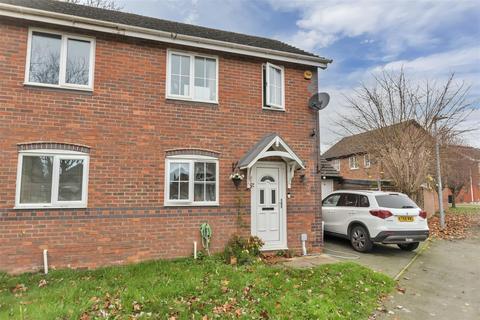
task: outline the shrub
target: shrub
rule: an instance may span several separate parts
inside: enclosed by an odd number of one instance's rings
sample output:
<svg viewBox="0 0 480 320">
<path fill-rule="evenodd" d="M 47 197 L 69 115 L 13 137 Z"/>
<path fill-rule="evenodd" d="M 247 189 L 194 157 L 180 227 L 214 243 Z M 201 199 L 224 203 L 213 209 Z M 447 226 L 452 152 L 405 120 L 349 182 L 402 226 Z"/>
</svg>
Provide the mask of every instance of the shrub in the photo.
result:
<svg viewBox="0 0 480 320">
<path fill-rule="evenodd" d="M 260 254 L 260 248 L 264 245 L 263 241 L 259 238 L 255 236 L 251 236 L 246 239 L 241 237 L 235 234 L 229 241 L 226 246 L 224 252 L 224 257 L 227 263 L 233 264 L 237 264 L 241 265 L 253 263 Z"/>
</svg>

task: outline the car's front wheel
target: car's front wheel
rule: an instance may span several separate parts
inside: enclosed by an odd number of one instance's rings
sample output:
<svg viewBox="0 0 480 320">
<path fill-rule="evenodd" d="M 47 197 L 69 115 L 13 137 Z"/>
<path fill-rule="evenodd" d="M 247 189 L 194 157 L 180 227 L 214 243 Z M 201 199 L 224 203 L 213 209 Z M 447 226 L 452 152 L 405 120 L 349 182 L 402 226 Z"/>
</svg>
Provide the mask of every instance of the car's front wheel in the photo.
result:
<svg viewBox="0 0 480 320">
<path fill-rule="evenodd" d="M 367 252 L 371 250 L 373 246 L 373 242 L 371 240 L 368 232 L 366 228 L 360 225 L 357 225 L 352 228 L 350 232 L 350 239 L 352 246 L 356 251 L 361 252 Z"/>
<path fill-rule="evenodd" d="M 398 246 L 401 250 L 408 251 L 412 251 L 418 248 L 419 244 L 419 242 L 413 242 L 415 243 L 398 244 Z"/>
</svg>

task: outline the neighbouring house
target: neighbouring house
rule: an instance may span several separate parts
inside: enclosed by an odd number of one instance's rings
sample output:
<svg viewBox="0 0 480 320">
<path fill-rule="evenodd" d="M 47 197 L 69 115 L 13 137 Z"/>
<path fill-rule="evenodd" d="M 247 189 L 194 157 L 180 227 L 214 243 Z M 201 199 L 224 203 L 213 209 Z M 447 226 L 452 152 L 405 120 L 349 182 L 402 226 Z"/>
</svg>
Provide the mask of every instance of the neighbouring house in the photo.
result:
<svg viewBox="0 0 480 320">
<path fill-rule="evenodd" d="M 480 149 L 467 146 L 455 145 L 451 147 L 452 152 L 456 153 L 459 160 L 466 160 L 461 167 L 457 167 L 461 170 L 467 170 L 462 176 L 466 181 L 455 199 L 455 203 L 480 203 Z M 447 196 L 450 203 L 452 202 L 452 192 L 447 188 Z M 448 178 L 447 176 L 446 186 L 448 187 Z M 454 166 L 459 162 L 451 164 Z"/>
<path fill-rule="evenodd" d="M 372 138 L 370 132 L 367 132 L 344 137 L 322 154 L 322 158 L 338 172 L 341 178 L 341 183 L 336 184 L 335 190 L 340 189 L 352 189 L 363 190 L 367 189 L 376 190 L 380 189 L 385 190 L 390 190 L 393 186 L 386 176 L 383 170 L 383 164 L 367 152 L 365 148 L 365 141 Z"/>
<path fill-rule="evenodd" d="M 199 226 L 204 222 L 210 223 L 213 231 L 211 250 L 219 252 L 233 234 L 256 235 L 265 241 L 265 250 L 301 250 L 301 234 L 307 234 L 308 251 L 319 252 L 322 246 L 319 144 L 311 134 L 316 126 L 316 113 L 308 107 L 308 100 L 317 90 L 317 73 L 332 61 L 298 49 L 280 41 L 51 0 L 0 0 L 0 246 L 0 271 L 17 272 L 38 270 L 43 265 L 42 252 L 47 249 L 50 267 L 94 268 L 99 266 L 192 255 L 194 241 L 200 242 Z M 245 179 L 232 182 L 231 175 L 236 173 Z"/>
<path fill-rule="evenodd" d="M 326 159 L 322 157 L 321 160 L 321 166 L 320 170 L 321 174 L 321 195 L 323 199 L 329 194 L 335 190 L 339 189 L 339 186 L 342 182 L 342 178 L 338 170 L 333 167 Z"/>
<path fill-rule="evenodd" d="M 333 168 L 339 172 L 341 178 L 340 183 L 334 184 L 334 189 L 387 190 L 395 190 L 395 187 L 384 170 L 384 166 L 389 165 L 376 160 L 375 157 L 367 152 L 366 147 L 368 139 L 374 139 L 375 134 L 371 131 L 349 136 L 343 138 L 326 151 L 322 156 Z M 478 202 L 480 198 L 480 184 L 479 180 L 480 166 L 480 152 L 475 148 L 459 146 L 455 146 L 455 152 L 473 161 L 470 170 L 470 181 L 462 190 L 456 198 L 456 202 Z M 428 186 L 426 183 L 422 195 L 422 205 L 427 212 L 431 215 L 438 210 L 438 203 L 436 190 L 434 185 Z M 451 201 L 451 193 L 444 183 L 443 198 L 444 207 L 447 207 Z M 418 124 L 412 122 L 413 125 L 408 126 L 409 130 L 415 130 L 419 128 Z M 396 124 L 383 130 L 395 129 L 400 124 Z"/>
</svg>

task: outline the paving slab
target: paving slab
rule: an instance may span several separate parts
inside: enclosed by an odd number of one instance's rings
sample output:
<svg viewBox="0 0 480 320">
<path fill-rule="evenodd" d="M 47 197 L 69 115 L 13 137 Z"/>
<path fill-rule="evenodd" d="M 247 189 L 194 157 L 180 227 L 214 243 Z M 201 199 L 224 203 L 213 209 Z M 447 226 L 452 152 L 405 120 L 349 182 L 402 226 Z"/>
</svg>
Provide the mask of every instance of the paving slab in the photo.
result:
<svg viewBox="0 0 480 320">
<path fill-rule="evenodd" d="M 309 268 L 314 267 L 319 265 L 330 264 L 339 262 L 338 260 L 324 254 L 318 254 L 320 255 L 315 255 L 298 257 L 294 257 L 283 263 L 286 266 L 294 268 Z"/>
</svg>

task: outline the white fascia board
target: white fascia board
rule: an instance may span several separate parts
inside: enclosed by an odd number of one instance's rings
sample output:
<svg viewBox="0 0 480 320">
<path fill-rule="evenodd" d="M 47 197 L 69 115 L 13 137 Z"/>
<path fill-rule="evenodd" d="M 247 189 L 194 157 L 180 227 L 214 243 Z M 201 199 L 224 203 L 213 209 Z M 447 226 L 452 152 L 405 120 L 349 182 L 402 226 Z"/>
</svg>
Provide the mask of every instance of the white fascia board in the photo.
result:
<svg viewBox="0 0 480 320">
<path fill-rule="evenodd" d="M 331 60 L 319 57 L 315 57 L 269 49 L 204 38 L 185 35 L 116 23 L 71 15 L 12 5 L 0 3 L 0 16 L 22 19 L 88 30 L 120 35 L 157 41 L 200 48 L 220 51 L 275 60 L 292 63 L 311 66 L 326 69 Z"/>
</svg>

